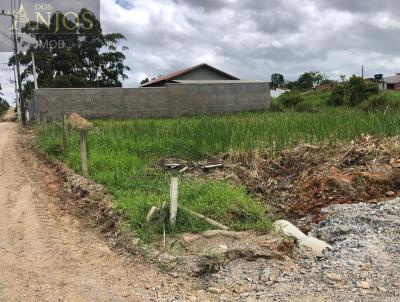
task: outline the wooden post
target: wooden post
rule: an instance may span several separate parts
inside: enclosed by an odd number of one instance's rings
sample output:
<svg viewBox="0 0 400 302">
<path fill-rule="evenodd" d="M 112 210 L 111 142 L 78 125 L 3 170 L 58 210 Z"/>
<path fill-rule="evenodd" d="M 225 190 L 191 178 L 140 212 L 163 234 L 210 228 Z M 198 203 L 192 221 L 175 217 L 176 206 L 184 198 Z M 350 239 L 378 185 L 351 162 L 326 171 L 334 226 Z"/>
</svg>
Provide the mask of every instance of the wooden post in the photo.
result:
<svg viewBox="0 0 400 302">
<path fill-rule="evenodd" d="M 45 112 L 42 113 L 43 125 L 43 129 L 46 136 L 47 134 L 47 113 Z"/>
<path fill-rule="evenodd" d="M 39 112 L 38 115 L 39 131 L 42 132 L 43 130 L 43 112 Z"/>
<path fill-rule="evenodd" d="M 37 116 L 37 120 L 36 120 L 38 124 L 39 128 L 39 132 L 43 131 L 42 130 L 42 123 L 41 116 L 41 112 L 38 112 Z"/>
<path fill-rule="evenodd" d="M 53 140 L 54 139 L 56 135 L 56 122 L 54 117 L 52 120 L 52 133 L 51 131 L 52 135 Z"/>
<path fill-rule="evenodd" d="M 88 163 L 87 140 L 87 134 L 89 130 L 94 129 L 94 126 L 88 121 L 79 115 L 75 113 L 73 113 L 69 116 L 68 121 L 68 123 L 63 122 L 68 126 L 71 125 L 71 129 L 79 131 L 80 137 L 80 144 L 81 162 L 82 172 L 85 177 L 88 176 Z"/>
<path fill-rule="evenodd" d="M 66 150 L 68 147 L 68 127 L 66 115 L 67 114 L 63 113 L 61 114 L 62 130 L 62 139 L 61 146 L 63 150 Z"/>
<path fill-rule="evenodd" d="M 87 130 L 82 129 L 78 132 L 80 132 L 80 142 L 81 160 L 82 172 L 84 176 L 88 176 L 88 165 L 87 146 Z"/>
<path fill-rule="evenodd" d="M 172 178 L 171 178 L 170 197 L 171 197 L 170 212 L 170 222 L 171 226 L 174 226 L 176 222 L 177 211 L 178 207 L 178 178 L 174 177 Z"/>
</svg>

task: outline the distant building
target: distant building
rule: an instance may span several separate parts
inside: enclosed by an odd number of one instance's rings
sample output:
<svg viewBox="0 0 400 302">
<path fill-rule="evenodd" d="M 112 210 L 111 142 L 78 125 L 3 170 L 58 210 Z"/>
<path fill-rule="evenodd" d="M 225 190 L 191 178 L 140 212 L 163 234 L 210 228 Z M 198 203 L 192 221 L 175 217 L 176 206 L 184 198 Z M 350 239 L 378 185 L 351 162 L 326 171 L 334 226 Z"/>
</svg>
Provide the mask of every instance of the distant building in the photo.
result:
<svg viewBox="0 0 400 302">
<path fill-rule="evenodd" d="M 395 74 L 397 75 L 385 77 L 384 78 L 383 74 L 378 74 L 374 75 L 374 78 L 372 78 L 366 79 L 369 81 L 373 83 L 377 83 L 381 91 L 392 90 L 400 90 L 400 73 Z"/>
<path fill-rule="evenodd" d="M 278 89 L 272 90 L 271 91 L 271 95 L 273 98 L 277 98 L 278 97 L 284 93 L 289 91 L 291 90 L 276 88 Z"/>
<path fill-rule="evenodd" d="M 237 77 L 231 75 L 207 64 L 203 63 L 192 67 L 177 71 L 164 76 L 162 76 L 140 86 L 143 87 L 162 87 L 169 83 L 180 83 L 184 81 L 202 81 L 203 83 L 206 81 L 219 81 L 217 82 L 226 81 L 240 81 Z"/>
<path fill-rule="evenodd" d="M 386 85 L 386 89 L 384 90 L 400 90 L 400 73 L 397 73 L 397 74 L 393 76 L 385 77 L 384 76 L 383 81 Z"/>
</svg>

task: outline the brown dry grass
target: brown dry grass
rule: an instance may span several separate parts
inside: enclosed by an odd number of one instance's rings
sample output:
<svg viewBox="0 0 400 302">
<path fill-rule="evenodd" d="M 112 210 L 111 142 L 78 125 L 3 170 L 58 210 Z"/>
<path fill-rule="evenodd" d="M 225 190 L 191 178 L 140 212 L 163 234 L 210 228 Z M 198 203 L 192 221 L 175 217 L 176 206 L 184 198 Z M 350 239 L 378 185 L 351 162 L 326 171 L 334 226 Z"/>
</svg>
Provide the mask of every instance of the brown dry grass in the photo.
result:
<svg viewBox="0 0 400 302">
<path fill-rule="evenodd" d="M 234 164 L 234 170 L 238 176 L 248 189 L 259 194 L 274 210 L 277 215 L 292 218 L 301 218 L 311 214 L 315 222 L 321 220 L 320 210 L 332 204 L 341 204 L 363 202 L 374 202 L 379 199 L 395 196 L 400 189 L 400 137 L 382 138 L 364 136 L 353 143 L 334 146 L 318 146 L 303 145 L 291 150 L 282 152 L 278 157 L 274 157 L 256 152 L 249 154 L 238 153 L 230 154 L 227 160 Z"/>
</svg>

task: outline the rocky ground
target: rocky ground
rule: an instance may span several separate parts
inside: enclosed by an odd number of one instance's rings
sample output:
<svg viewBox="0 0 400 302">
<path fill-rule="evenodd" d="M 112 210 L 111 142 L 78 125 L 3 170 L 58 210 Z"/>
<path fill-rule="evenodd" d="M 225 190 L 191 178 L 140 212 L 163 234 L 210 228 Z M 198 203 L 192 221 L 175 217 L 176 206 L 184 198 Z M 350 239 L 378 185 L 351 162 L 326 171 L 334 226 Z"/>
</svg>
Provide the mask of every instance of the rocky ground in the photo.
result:
<svg viewBox="0 0 400 302">
<path fill-rule="evenodd" d="M 334 205 L 322 211 L 327 218 L 318 224 L 313 226 L 310 234 L 330 243 L 333 248 L 320 255 L 316 255 L 304 250 L 298 250 L 294 258 L 281 261 L 259 259 L 253 262 L 249 262 L 242 259 L 230 263 L 219 272 L 207 277 L 207 281 L 212 285 L 212 290 L 220 295 L 220 301 L 376 301 L 400 301 L 400 198 L 391 201 L 374 204 L 363 203 L 348 205 Z"/>
</svg>

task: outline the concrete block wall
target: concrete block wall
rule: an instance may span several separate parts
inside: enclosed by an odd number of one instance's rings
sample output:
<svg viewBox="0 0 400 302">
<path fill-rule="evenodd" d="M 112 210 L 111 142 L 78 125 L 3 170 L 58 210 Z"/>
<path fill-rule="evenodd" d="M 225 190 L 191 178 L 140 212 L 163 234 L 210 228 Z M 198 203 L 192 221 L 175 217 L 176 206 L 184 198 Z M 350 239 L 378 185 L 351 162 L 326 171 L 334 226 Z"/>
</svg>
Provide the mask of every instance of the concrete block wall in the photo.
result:
<svg viewBox="0 0 400 302">
<path fill-rule="evenodd" d="M 216 114 L 236 112 L 260 110 L 269 108 L 271 103 L 271 98 L 268 83 L 237 83 L 233 84 L 168 84 L 168 90 L 171 112 L 171 116 L 187 116 L 203 114 Z"/>
<path fill-rule="evenodd" d="M 46 112 L 49 119 L 58 118 L 62 112 L 68 113 L 75 112 L 87 118 L 104 118 L 125 119 L 136 118 L 188 116 L 202 114 L 217 114 L 268 109 L 271 103 L 271 98 L 268 83 L 241 83 L 223 84 L 170 84 L 162 88 L 107 88 L 85 89 L 65 89 L 61 88 L 51 89 L 38 89 L 33 92 L 33 99 L 30 105 L 32 119 L 35 113 Z"/>
</svg>

